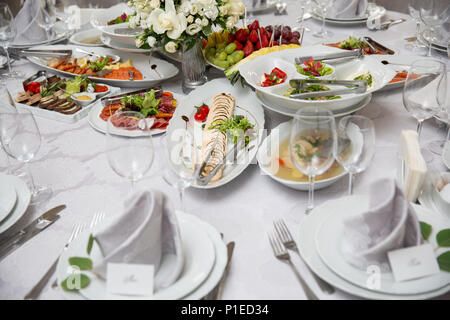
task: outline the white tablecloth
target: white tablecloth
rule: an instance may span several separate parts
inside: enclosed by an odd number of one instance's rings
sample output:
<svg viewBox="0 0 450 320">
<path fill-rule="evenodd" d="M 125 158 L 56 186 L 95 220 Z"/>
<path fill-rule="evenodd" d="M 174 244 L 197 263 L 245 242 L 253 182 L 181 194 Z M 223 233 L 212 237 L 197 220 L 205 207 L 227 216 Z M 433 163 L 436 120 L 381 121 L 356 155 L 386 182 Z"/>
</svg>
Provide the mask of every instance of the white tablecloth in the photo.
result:
<svg viewBox="0 0 450 320">
<path fill-rule="evenodd" d="M 35 208 L 30 207 L 26 214 L 11 232 L 27 224 L 46 210 L 60 204 L 68 205 L 58 221 L 0 262 L 0 299 L 21 299 L 40 278 L 61 251 L 75 223 L 81 222 L 88 223 L 95 212 L 102 211 L 109 215 L 115 213 L 123 198 L 130 190 L 130 183 L 116 175 L 108 165 L 105 153 L 105 136 L 90 127 L 86 118 L 73 125 L 69 125 L 41 118 L 36 118 L 44 141 L 36 159 L 30 164 L 37 184 L 50 186 L 54 192 L 53 197 L 46 203 Z M 258 165 L 250 165 L 238 178 L 223 187 L 211 190 L 188 189 L 185 198 L 187 211 L 210 223 L 223 233 L 225 242 L 233 240 L 236 245 L 231 267 L 224 292 L 224 299 L 306 299 L 304 294 L 293 272 L 284 264 L 274 258 L 266 233 L 272 229 L 272 220 L 283 217 L 294 234 L 302 217 L 307 200 L 307 193 L 290 189 L 261 174 Z M 403 107 L 400 89 L 375 94 L 367 107 L 359 113 L 374 118 L 377 136 L 377 150 L 372 165 L 355 179 L 355 192 L 379 177 L 396 175 L 397 147 L 401 129 L 416 129 L 416 122 Z M 409 21 L 392 27 L 387 31 L 369 31 L 365 26 L 347 27 L 326 26 L 334 33 L 335 42 L 350 35 L 368 35 L 400 53 L 411 54 L 404 47 L 404 38 L 414 35 L 415 23 L 405 15 L 388 11 L 388 18 L 406 17 Z M 269 12 L 258 17 L 263 26 L 282 22 L 294 26 L 299 12 L 294 0 L 288 6 L 289 15 L 277 16 Z M 294 261 L 307 281 L 321 299 L 353 299 L 358 298 L 339 291 L 330 296 L 321 293 L 302 261 L 293 255 Z M 347 179 L 342 179 L 332 186 L 316 192 L 316 204 L 347 194 Z M 167 193 L 174 201 L 178 201 L 177 192 L 158 177 L 153 175 L 137 183 L 138 188 L 156 187 Z M 422 135 L 422 143 L 445 138 L 445 131 L 432 119 L 425 123 Z M 272 128 L 288 118 L 266 110 L 266 128 Z M 163 83 L 164 88 L 181 94 L 181 75 L 174 79 Z M 42 294 L 41 299 L 62 299 L 61 291 L 47 286 Z M 32 63 L 22 62 L 14 65 L 30 75 L 38 70 Z M 304 45 L 322 42 L 307 32 Z M 320 22 L 310 19 L 305 24 L 311 29 L 319 28 Z M 211 69 L 207 72 L 210 78 L 222 76 L 217 70 Z M 445 168 L 437 156 L 432 163 L 439 168 Z M 0 170 L 5 167 L 4 155 L 0 154 Z M 448 62 L 444 55 L 436 54 L 438 58 Z M 9 86 L 20 86 L 19 82 L 10 82 Z"/>
</svg>

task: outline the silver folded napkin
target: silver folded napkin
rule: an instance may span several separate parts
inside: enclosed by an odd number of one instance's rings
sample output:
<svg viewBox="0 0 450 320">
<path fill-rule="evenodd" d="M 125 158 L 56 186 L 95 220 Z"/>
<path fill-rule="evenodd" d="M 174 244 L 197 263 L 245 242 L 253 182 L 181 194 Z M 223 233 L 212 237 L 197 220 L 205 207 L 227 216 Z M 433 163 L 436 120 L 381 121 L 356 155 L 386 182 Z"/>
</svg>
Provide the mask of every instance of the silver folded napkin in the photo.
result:
<svg viewBox="0 0 450 320">
<path fill-rule="evenodd" d="M 364 16 L 366 13 L 368 2 L 367 0 L 334 0 L 332 5 L 329 9 L 327 13 L 327 18 L 341 18 L 339 19 L 348 18 L 356 18 Z"/>
<path fill-rule="evenodd" d="M 165 288 L 175 282 L 182 270 L 184 261 L 179 228 L 175 212 L 166 196 L 158 190 L 138 191 L 124 202 L 124 210 L 100 229 L 93 233 L 104 259 L 94 266 L 94 271 L 106 279 L 107 264 L 111 262 L 115 263 L 142 264 L 153 265 L 155 274 L 154 289 Z M 159 270 L 163 259 L 167 261 L 164 265 L 164 270 Z"/>
<path fill-rule="evenodd" d="M 22 8 L 17 15 L 14 21 L 15 27 L 17 31 L 17 34 L 12 44 L 19 45 L 24 45 L 46 40 L 47 36 L 45 30 L 38 25 L 37 19 L 39 11 L 41 7 L 41 0 L 26 0 Z"/>
<path fill-rule="evenodd" d="M 409 203 L 405 195 L 393 179 L 386 178 L 377 181 L 370 186 L 370 201 L 368 210 L 357 216 L 344 221 L 344 237 L 342 245 L 342 251 L 345 258 L 349 263 L 363 270 L 367 270 L 368 266 L 377 265 L 383 271 L 390 271 L 387 253 L 393 250 L 412 246 L 421 245 L 422 239 L 419 222 L 413 209 Z"/>
</svg>

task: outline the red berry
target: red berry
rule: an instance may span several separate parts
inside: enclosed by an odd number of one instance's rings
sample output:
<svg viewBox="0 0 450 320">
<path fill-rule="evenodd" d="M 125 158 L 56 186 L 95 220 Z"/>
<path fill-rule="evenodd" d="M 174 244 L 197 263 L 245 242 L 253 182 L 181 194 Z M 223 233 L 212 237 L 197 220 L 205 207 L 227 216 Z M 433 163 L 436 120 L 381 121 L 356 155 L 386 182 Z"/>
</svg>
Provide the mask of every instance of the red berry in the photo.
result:
<svg viewBox="0 0 450 320">
<path fill-rule="evenodd" d="M 253 43 L 257 43 L 259 39 L 257 32 L 254 30 L 252 30 L 248 38 L 248 40 L 252 42 Z"/>
</svg>

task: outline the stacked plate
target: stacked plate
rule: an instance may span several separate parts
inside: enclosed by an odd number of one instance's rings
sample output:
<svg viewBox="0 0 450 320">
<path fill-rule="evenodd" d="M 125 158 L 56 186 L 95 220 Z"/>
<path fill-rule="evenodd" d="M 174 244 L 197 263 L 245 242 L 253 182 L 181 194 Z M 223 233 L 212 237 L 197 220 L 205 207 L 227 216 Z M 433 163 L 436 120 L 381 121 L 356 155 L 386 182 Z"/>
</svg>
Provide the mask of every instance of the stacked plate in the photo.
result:
<svg viewBox="0 0 450 320">
<path fill-rule="evenodd" d="M 14 225 L 25 213 L 29 205 L 31 197 L 31 194 L 25 182 L 17 177 L 0 173 L 0 235 Z"/>
<path fill-rule="evenodd" d="M 301 255 L 308 265 L 319 277 L 341 290 L 359 297 L 370 299 L 427 299 L 445 294 L 450 290 L 450 273 L 445 271 L 426 277 L 400 282 L 396 282 L 391 272 L 380 272 L 379 286 L 368 286 L 369 274 L 364 270 L 359 269 L 347 263 L 340 249 L 343 237 L 343 221 L 350 217 L 356 217 L 369 207 L 369 198 L 365 196 L 351 196 L 333 200 L 331 200 L 316 208 L 302 220 L 297 236 L 297 242 Z M 435 239 L 437 231 L 450 227 L 450 220 L 436 214 L 418 205 L 412 205 L 419 220 L 432 225 L 432 233 L 429 238 L 429 242 L 434 248 L 438 247 Z M 437 256 L 446 250 L 439 249 L 435 252 Z"/>
<path fill-rule="evenodd" d="M 41 40 L 29 43 L 24 43 L 14 42 L 9 45 L 10 48 L 25 49 L 26 49 L 33 46 L 44 45 L 54 44 L 65 40 L 69 38 L 73 34 L 73 30 L 68 30 L 64 24 L 57 23 L 54 27 L 53 35 L 51 39 Z"/>
<path fill-rule="evenodd" d="M 366 14 L 360 17 L 346 18 L 325 17 L 325 21 L 331 24 L 341 25 L 345 26 L 346 25 L 351 26 L 359 24 L 363 24 L 366 23 L 369 17 L 382 17 L 386 14 L 386 10 L 383 6 L 379 6 L 375 3 L 369 3 L 366 10 Z M 311 13 L 313 18 L 317 20 L 322 20 L 322 16 L 321 12 L 318 8 L 314 8 Z"/>
<path fill-rule="evenodd" d="M 372 93 L 382 88 L 389 83 L 396 73 L 393 69 L 389 68 L 376 59 L 370 56 L 365 56 L 360 59 L 354 59 L 332 65 L 335 69 L 335 78 L 338 80 L 353 80 L 357 76 L 369 72 L 373 79 L 372 84 L 365 93 L 356 94 L 354 93 L 342 95 L 340 98 L 327 100 L 316 100 L 294 99 L 286 95 L 290 86 L 289 81 L 293 79 L 299 79 L 303 76 L 298 73 L 295 64 L 295 58 L 299 57 L 324 55 L 343 52 L 343 50 L 335 48 L 319 45 L 313 46 L 286 50 L 270 53 L 255 59 L 239 66 L 239 72 L 249 85 L 255 88 L 257 97 L 261 104 L 274 111 L 285 115 L 292 116 L 302 107 L 313 106 L 321 106 L 330 110 L 334 115 L 339 116 L 351 113 L 366 106 L 370 101 Z M 265 73 L 269 73 L 276 67 L 287 73 L 287 78 L 283 83 L 268 87 L 261 86 Z M 331 90 L 333 85 L 327 85 Z"/>
<path fill-rule="evenodd" d="M 91 279 L 91 283 L 88 287 L 77 292 L 63 291 L 64 298 L 72 300 L 87 299 L 127 299 L 158 300 L 162 299 L 169 300 L 183 299 L 196 300 L 204 297 L 217 285 L 221 278 L 227 262 L 227 251 L 219 233 L 214 227 L 194 216 L 183 212 L 177 212 L 178 219 L 181 235 L 184 257 L 184 265 L 182 273 L 176 281 L 168 287 L 157 291 L 151 296 L 130 296 L 109 294 L 106 290 L 106 283 L 98 279 Z M 78 236 L 61 256 L 58 263 L 56 271 L 58 283 L 60 283 L 68 276 L 67 271 L 69 267 L 68 261 L 69 257 L 85 255 L 86 245 L 90 233 L 85 233 Z M 155 275 L 155 279 L 164 274 L 173 262 L 170 255 L 162 257 L 161 265 Z M 94 245 L 91 255 L 94 266 L 99 255 L 95 253 L 96 249 Z"/>
</svg>

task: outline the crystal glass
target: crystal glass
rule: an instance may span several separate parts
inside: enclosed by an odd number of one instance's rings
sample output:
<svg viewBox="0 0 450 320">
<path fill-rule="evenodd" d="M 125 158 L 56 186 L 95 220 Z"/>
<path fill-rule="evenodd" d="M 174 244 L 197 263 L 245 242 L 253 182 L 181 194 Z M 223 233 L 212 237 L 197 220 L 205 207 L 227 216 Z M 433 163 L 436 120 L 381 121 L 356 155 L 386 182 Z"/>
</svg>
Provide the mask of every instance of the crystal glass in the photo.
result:
<svg viewBox="0 0 450 320">
<path fill-rule="evenodd" d="M 9 155 L 17 160 L 26 164 L 25 166 L 28 172 L 30 182 L 31 196 L 32 194 L 31 203 L 34 204 L 43 202 L 50 198 L 52 193 L 51 189 L 44 187 L 39 187 L 35 185 L 33 177 L 30 170 L 29 163 L 39 151 L 41 144 L 41 135 L 35 120 L 33 114 L 27 111 L 22 112 L 8 113 L 0 113 L 0 140 L 4 149 Z"/>
<path fill-rule="evenodd" d="M 305 26 L 304 25 L 304 17 L 308 10 L 309 6 L 310 8 L 311 2 L 310 0 L 299 0 L 298 3 L 298 4 L 300 8 L 300 14 L 298 19 L 297 20 L 300 24 L 300 26 L 305 27 L 305 31 L 310 31 L 310 29 Z"/>
<path fill-rule="evenodd" d="M 336 133 L 334 115 L 328 110 L 321 107 L 305 107 L 296 112 L 292 124 L 289 146 L 290 157 L 293 163 L 298 170 L 309 177 L 309 183 L 308 204 L 305 213 L 309 213 L 314 207 L 314 186 L 315 176 L 322 174 L 328 170 L 335 160 L 336 142 Z"/>
<path fill-rule="evenodd" d="M 119 111 L 108 117 L 106 141 L 108 163 L 115 173 L 124 178 L 130 180 L 132 190 L 134 190 L 135 183 L 142 178 L 150 169 L 154 160 L 154 148 L 152 139 L 147 121 L 143 115 L 139 112 L 129 111 Z"/>
<path fill-rule="evenodd" d="M 447 90 L 447 81 L 446 68 L 445 64 L 439 61 L 430 59 L 423 59 L 412 62 L 407 78 L 404 84 L 403 93 L 403 103 L 406 109 L 418 122 L 417 131 L 420 138 L 423 121 L 432 117 L 438 113 L 443 107 L 445 103 Z M 425 160 L 431 160 L 429 155 L 426 150 L 422 150 Z"/>
<path fill-rule="evenodd" d="M 416 24 L 416 39 L 412 44 L 408 43 L 407 46 L 408 49 L 412 49 L 415 52 L 423 55 L 426 53 L 425 46 L 421 43 L 419 42 L 418 37 L 419 39 L 421 20 L 420 15 L 420 11 L 422 0 L 409 0 L 408 3 L 408 7 L 409 15 L 412 17 Z"/>
<path fill-rule="evenodd" d="M 337 135 L 338 141 L 337 146 L 336 159 L 341 166 L 349 173 L 349 185 L 348 194 L 351 195 L 353 191 L 353 175 L 362 172 L 370 165 L 375 153 L 375 131 L 373 121 L 363 116 L 354 115 L 344 117 L 340 120 L 337 129 Z"/>
<path fill-rule="evenodd" d="M 0 3 L 0 44 L 3 48 L 7 56 L 8 72 L 2 74 L 2 77 L 7 78 L 5 79 L 12 78 L 24 78 L 24 73 L 17 71 L 12 71 L 11 65 L 11 61 L 9 55 L 8 48 L 10 44 L 16 36 L 17 32 L 16 27 L 14 23 L 14 18 L 11 11 L 9 7 L 6 3 Z"/>
<path fill-rule="evenodd" d="M 433 41 L 437 41 L 438 28 L 442 27 L 442 26 L 449 18 L 450 13 L 449 2 L 448 0 L 428 0 L 424 1 L 421 1 L 421 5 L 419 13 L 420 17 L 423 22 L 428 28 L 428 39 L 426 39 L 428 42 L 428 56 L 431 56 L 431 50 Z"/>
<path fill-rule="evenodd" d="M 325 30 L 325 20 L 328 8 L 332 5 L 333 1 L 331 0 L 315 0 L 314 2 L 316 3 L 321 12 L 322 22 L 321 29 L 317 31 L 313 34 L 315 37 L 322 38 L 327 38 L 333 35 L 332 34 L 329 30 Z"/>
<path fill-rule="evenodd" d="M 183 91 L 187 92 L 195 88 L 204 84 L 207 80 L 205 73 L 206 73 L 206 68 L 205 59 L 202 50 L 202 41 L 197 41 L 192 48 L 188 48 L 187 44 L 183 44 L 182 61 L 183 83 L 182 82 Z"/>
<path fill-rule="evenodd" d="M 43 5 L 39 11 L 37 15 L 36 20 L 39 26 L 45 30 L 48 41 L 49 40 L 53 39 L 53 28 L 56 22 L 57 18 L 56 8 L 55 7 L 53 3 L 49 0 L 44 0 Z"/>
</svg>

